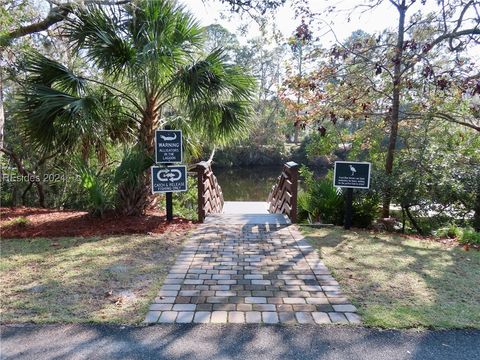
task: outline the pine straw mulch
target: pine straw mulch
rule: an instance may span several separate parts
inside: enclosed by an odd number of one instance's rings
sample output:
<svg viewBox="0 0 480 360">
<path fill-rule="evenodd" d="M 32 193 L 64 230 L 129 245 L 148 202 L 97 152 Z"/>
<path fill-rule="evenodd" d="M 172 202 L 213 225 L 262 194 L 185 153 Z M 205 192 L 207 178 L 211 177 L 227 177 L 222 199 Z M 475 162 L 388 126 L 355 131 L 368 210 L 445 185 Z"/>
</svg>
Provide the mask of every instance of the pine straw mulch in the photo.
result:
<svg viewBox="0 0 480 360">
<path fill-rule="evenodd" d="M 107 213 L 102 217 L 95 217 L 84 211 L 49 209 L 26 207 L 19 207 L 15 208 L 0 208 L 0 238 L 69 237 L 81 236 L 85 237 L 105 235 L 150 234 L 161 234 L 166 231 L 185 230 L 193 226 L 193 222 L 184 218 L 174 217 L 172 222 L 168 223 L 164 212 L 156 211 L 149 211 L 143 216 L 124 216 L 114 213 Z"/>
</svg>

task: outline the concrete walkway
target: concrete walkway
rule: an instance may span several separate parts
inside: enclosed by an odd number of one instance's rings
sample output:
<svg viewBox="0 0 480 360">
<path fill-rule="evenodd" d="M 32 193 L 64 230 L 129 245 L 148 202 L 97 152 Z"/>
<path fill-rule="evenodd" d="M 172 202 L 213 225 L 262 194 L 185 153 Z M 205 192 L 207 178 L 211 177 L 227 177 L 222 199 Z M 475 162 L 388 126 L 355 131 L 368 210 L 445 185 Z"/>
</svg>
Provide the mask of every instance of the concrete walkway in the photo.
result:
<svg viewBox="0 0 480 360">
<path fill-rule="evenodd" d="M 217 216 L 214 222 L 210 216 L 207 223 L 200 225 L 191 236 L 182 252 L 178 257 L 155 300 L 145 318 L 146 323 L 262 323 L 268 324 L 285 323 L 317 324 L 340 323 L 361 323 L 355 309 L 342 294 L 338 284 L 313 249 L 301 235 L 296 227 L 287 223 L 282 215 L 269 214 L 265 215 L 238 215 L 236 224 L 232 218 Z M 284 221 L 279 223 L 279 217 Z M 240 223 L 242 216 L 244 221 Z"/>
</svg>

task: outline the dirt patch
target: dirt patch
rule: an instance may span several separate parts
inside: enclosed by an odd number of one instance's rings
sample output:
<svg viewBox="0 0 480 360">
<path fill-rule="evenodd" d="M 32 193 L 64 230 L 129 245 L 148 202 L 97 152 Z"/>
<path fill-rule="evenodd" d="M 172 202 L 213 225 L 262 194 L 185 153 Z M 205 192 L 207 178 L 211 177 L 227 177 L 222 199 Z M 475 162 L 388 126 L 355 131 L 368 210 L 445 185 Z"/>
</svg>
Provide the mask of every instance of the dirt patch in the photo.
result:
<svg viewBox="0 0 480 360">
<path fill-rule="evenodd" d="M 185 230 L 192 226 L 194 222 L 182 218 L 174 217 L 173 222 L 167 223 L 165 213 L 158 211 L 149 211 L 143 216 L 124 216 L 113 213 L 106 213 L 103 218 L 91 216 L 88 212 L 68 210 L 44 209 L 37 208 L 22 207 L 18 208 L 0 208 L 0 237 L 5 238 L 61 237 L 80 236 L 87 237 L 91 236 L 106 235 L 149 234 L 160 234 L 165 232 L 167 228 L 171 230 Z"/>
</svg>

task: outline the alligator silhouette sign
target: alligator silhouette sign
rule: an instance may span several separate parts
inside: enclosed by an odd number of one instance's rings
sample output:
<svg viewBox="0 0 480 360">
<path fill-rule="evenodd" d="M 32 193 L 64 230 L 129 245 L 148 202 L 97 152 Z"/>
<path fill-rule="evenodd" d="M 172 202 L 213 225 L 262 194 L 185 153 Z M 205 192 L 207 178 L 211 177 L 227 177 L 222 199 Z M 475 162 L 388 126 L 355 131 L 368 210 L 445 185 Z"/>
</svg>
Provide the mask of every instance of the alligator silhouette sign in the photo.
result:
<svg viewBox="0 0 480 360">
<path fill-rule="evenodd" d="M 182 146 L 182 134 L 181 130 L 157 130 L 155 136 L 155 162 L 160 164 L 177 163 L 182 162 L 183 155 Z"/>
<path fill-rule="evenodd" d="M 187 171 L 185 165 L 181 165 L 177 166 L 166 166 L 161 167 L 157 166 L 152 166 L 151 169 L 152 189 L 152 193 L 180 192 L 187 190 Z"/>
</svg>

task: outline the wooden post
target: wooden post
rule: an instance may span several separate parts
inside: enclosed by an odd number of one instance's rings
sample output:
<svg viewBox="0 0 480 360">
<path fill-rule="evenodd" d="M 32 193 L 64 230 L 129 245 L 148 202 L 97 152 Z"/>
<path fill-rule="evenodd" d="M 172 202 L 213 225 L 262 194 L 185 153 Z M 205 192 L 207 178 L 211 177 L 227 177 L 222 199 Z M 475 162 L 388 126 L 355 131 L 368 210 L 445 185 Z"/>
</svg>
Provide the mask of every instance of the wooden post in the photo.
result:
<svg viewBox="0 0 480 360">
<path fill-rule="evenodd" d="M 204 193 L 204 179 L 205 167 L 201 164 L 203 163 L 199 163 L 196 168 L 197 174 L 197 182 L 198 196 L 197 203 L 198 209 L 197 207 L 198 221 L 202 224 L 205 218 L 204 201 L 203 197 Z"/>
<path fill-rule="evenodd" d="M 173 219 L 173 193 L 171 192 L 167 192 L 166 195 L 166 217 L 168 222 L 171 222 Z M 166 130 L 170 130 L 172 129 L 170 125 L 167 125 L 163 128 Z M 172 164 L 170 163 L 163 164 L 168 167 L 168 166 Z"/>
<path fill-rule="evenodd" d="M 351 227 L 352 223 L 352 216 L 353 208 L 352 210 L 353 196 L 353 188 L 347 188 L 346 191 L 345 208 L 344 229 L 348 231 Z"/>
<path fill-rule="evenodd" d="M 297 208 L 298 186 L 298 181 L 299 173 L 298 169 L 299 165 L 293 162 L 290 162 L 286 164 L 288 165 L 290 169 L 290 174 L 292 186 L 292 190 L 291 211 L 290 218 L 292 223 L 296 223 L 297 221 L 297 214 L 298 210 Z"/>
<path fill-rule="evenodd" d="M 203 222 L 206 216 L 213 213 L 221 213 L 223 209 L 223 204 L 224 204 L 222 191 L 214 174 L 211 168 L 211 161 L 204 161 L 199 163 L 198 163 L 196 168 L 197 172 L 198 186 L 197 184 L 198 192 L 198 208 L 197 212 L 199 221 Z"/>
<path fill-rule="evenodd" d="M 273 186 L 268 198 L 269 206 L 269 213 L 281 213 L 288 216 L 292 223 L 296 223 L 298 219 L 297 216 L 298 212 L 297 208 L 298 184 L 299 173 L 298 171 L 299 165 L 294 162 L 287 162 L 284 166 L 281 175 L 279 176 L 277 184 Z"/>
</svg>

